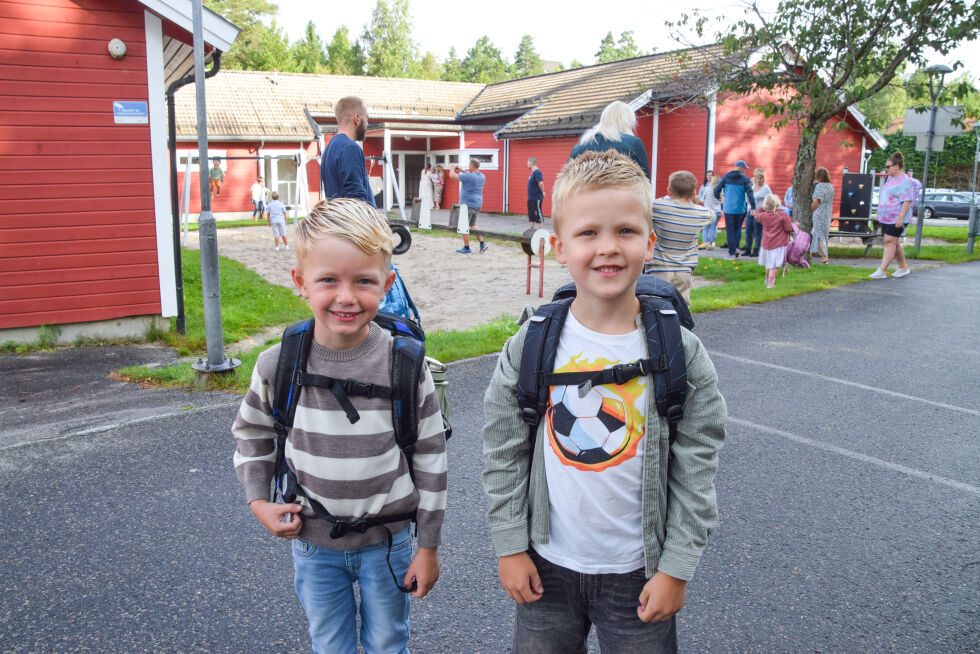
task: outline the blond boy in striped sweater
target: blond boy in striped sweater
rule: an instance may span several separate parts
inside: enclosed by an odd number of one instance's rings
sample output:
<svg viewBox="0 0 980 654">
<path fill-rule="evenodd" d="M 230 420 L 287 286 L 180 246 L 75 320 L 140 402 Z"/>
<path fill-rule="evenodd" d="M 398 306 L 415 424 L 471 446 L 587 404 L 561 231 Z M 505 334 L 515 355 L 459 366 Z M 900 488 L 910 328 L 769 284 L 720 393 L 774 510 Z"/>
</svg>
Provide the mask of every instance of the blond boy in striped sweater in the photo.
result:
<svg viewBox="0 0 980 654">
<path fill-rule="evenodd" d="M 368 652 L 407 652 L 409 596 L 395 585 L 418 586 L 410 596 L 422 599 L 439 579 L 438 549 L 446 502 L 446 455 L 443 425 L 432 379 L 425 365 L 419 382 L 418 440 L 414 453 L 414 480 L 394 436 L 391 399 L 359 396 L 347 397 L 360 417 L 352 424 L 337 398 L 329 390 L 305 385 L 299 396 L 294 421 L 284 445 L 285 457 L 301 488 L 295 504 L 275 504 L 268 501 L 276 454 L 276 436 L 272 411 L 279 344 L 259 355 L 250 385 L 232 429 L 237 445 L 233 463 L 252 512 L 272 534 L 292 541 L 296 590 L 308 618 L 314 652 L 345 653 L 358 651 L 355 614 L 360 613 L 360 645 Z M 310 304 L 316 322 L 306 372 L 341 379 L 349 378 L 382 386 L 391 386 L 392 335 L 373 322 L 380 302 L 395 279 L 389 265 L 394 240 L 384 216 L 361 200 L 339 199 L 319 203 L 296 229 L 297 264 L 291 271 L 296 286 Z M 409 521 L 390 522 L 337 536 L 330 521 L 316 518 L 310 500 L 315 500 L 332 516 L 345 521 L 365 521 L 416 512 L 418 549 L 414 556 Z M 353 580 L 358 582 L 361 600 L 358 608 L 353 594 Z"/>
</svg>

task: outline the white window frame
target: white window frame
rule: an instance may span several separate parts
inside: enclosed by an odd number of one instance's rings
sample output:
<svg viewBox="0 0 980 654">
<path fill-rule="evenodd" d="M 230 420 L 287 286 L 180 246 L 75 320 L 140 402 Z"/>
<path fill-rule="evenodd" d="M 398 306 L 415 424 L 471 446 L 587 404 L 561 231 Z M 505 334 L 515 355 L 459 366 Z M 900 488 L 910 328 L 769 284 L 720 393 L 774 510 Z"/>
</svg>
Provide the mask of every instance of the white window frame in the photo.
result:
<svg viewBox="0 0 980 654">
<path fill-rule="evenodd" d="M 470 158 L 478 157 L 476 158 L 490 156 L 489 160 L 481 160 L 480 170 L 499 170 L 499 149 L 493 148 L 469 148 L 464 150 L 455 149 L 453 150 L 439 150 L 430 152 L 429 155 L 430 162 L 434 165 L 441 165 L 445 168 L 451 168 L 455 165 L 459 165 L 462 168 L 466 168 Z M 450 160 L 455 157 L 455 161 Z"/>
<path fill-rule="evenodd" d="M 186 169 L 188 156 L 192 158 L 191 167 L 190 169 L 192 173 L 199 173 L 199 149 L 191 150 L 177 150 L 177 168 L 178 172 L 184 172 Z M 208 149 L 208 161 L 218 158 L 220 159 L 220 169 L 227 174 L 227 161 L 225 158 L 226 154 L 226 150 L 214 150 Z M 209 165 L 208 170 L 213 166 Z"/>
</svg>

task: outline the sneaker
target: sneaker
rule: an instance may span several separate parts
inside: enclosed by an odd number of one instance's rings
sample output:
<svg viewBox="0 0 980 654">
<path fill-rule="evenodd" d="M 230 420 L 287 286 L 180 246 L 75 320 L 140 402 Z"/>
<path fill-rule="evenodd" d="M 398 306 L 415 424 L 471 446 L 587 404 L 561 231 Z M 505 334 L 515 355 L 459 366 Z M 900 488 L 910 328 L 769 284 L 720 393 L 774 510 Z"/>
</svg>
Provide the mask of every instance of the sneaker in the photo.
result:
<svg viewBox="0 0 980 654">
<path fill-rule="evenodd" d="M 471 249 L 467 246 L 465 246 L 461 248 L 456 250 L 457 253 L 464 254 L 470 254 L 472 253 Z"/>
<path fill-rule="evenodd" d="M 481 242 L 479 251 L 481 254 L 485 252 L 489 249 L 489 247 L 485 242 Z"/>
<path fill-rule="evenodd" d="M 280 249 L 280 247 L 279 246 L 275 246 L 274 249 L 275 251 L 279 251 Z"/>
<path fill-rule="evenodd" d="M 734 254 L 729 254 L 726 258 L 726 260 L 737 260 L 738 258 L 738 254 L 736 253 Z"/>
<path fill-rule="evenodd" d="M 750 256 L 754 257 L 758 257 L 759 255 L 759 250 L 757 249 L 751 251 Z"/>
<path fill-rule="evenodd" d="M 879 268 L 869 275 L 869 278 L 874 279 L 885 279 L 887 276 L 885 272 Z"/>
<path fill-rule="evenodd" d="M 708 246 L 707 250 L 713 250 L 716 246 L 714 242 L 711 242 Z"/>
<path fill-rule="evenodd" d="M 289 250 L 290 248 L 287 243 L 284 247 L 285 250 Z"/>
<path fill-rule="evenodd" d="M 900 268 L 893 273 L 891 277 L 896 278 L 907 276 L 910 272 L 910 269 L 906 267 L 907 268 Z"/>
<path fill-rule="evenodd" d="M 697 247 L 697 249 L 702 250 L 706 249 L 710 246 L 708 242 L 701 242 Z"/>
</svg>

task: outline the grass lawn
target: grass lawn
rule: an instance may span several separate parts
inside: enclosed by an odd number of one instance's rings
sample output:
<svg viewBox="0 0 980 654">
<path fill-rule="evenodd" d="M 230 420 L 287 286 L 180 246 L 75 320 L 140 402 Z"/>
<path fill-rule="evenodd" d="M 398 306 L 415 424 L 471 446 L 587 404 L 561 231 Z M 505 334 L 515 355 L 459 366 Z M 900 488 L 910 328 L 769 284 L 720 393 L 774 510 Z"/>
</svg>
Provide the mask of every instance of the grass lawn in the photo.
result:
<svg viewBox="0 0 980 654">
<path fill-rule="evenodd" d="M 698 288 L 692 291 L 692 311 L 696 313 L 768 301 L 866 280 L 867 270 L 844 266 L 815 266 L 807 271 L 792 268 L 785 278 L 779 277 L 775 289 L 765 289 L 764 270 L 753 261 L 730 261 L 702 258 L 695 274 L 708 279 L 723 281 L 722 285 Z M 222 258 L 222 317 L 226 344 L 251 335 L 270 325 L 283 325 L 310 316 L 304 301 L 287 289 L 270 284 L 236 262 Z M 427 353 L 445 363 L 499 351 L 505 340 L 517 330 L 513 317 L 502 316 L 491 323 L 460 331 L 433 331 L 427 335 Z M 200 291 L 199 260 L 197 250 L 185 251 L 185 287 L 188 334 L 182 338 L 171 332 L 162 336 L 163 340 L 183 353 L 203 354 L 205 347 Z M 164 385 L 191 388 L 195 386 L 195 376 L 189 362 L 161 368 L 130 367 L 118 371 L 121 375 L 135 381 L 148 381 Z M 241 356 L 242 364 L 234 373 L 223 376 L 213 375 L 208 379 L 207 388 L 246 391 L 257 354 L 268 347 L 267 343 Z"/>
<path fill-rule="evenodd" d="M 923 229 L 923 238 L 929 238 L 939 239 L 953 243 L 966 244 L 968 237 L 968 226 L 964 224 L 961 226 L 935 226 L 925 225 Z M 914 222 L 908 226 L 907 233 L 907 238 L 914 238 L 916 231 L 916 225 Z"/>
<path fill-rule="evenodd" d="M 268 283 L 259 275 L 234 260 L 219 256 L 221 303 L 223 338 L 226 345 L 252 335 L 269 326 L 290 324 L 309 315 L 308 304 L 289 289 Z M 194 249 L 182 249 L 182 263 L 184 286 L 184 301 L 187 333 L 183 335 L 176 334 L 172 323 L 170 331 L 157 336 L 183 355 L 201 353 L 206 351 L 199 251 Z"/>
</svg>

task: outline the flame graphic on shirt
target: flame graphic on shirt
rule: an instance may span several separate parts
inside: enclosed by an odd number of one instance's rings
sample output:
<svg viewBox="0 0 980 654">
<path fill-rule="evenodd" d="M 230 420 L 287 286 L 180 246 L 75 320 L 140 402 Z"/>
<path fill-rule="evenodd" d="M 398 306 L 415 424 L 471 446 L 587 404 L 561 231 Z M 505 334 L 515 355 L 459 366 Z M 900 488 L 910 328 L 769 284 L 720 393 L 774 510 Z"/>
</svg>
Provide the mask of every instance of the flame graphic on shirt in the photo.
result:
<svg viewBox="0 0 980 654">
<path fill-rule="evenodd" d="M 546 417 L 546 429 L 548 441 L 559 460 L 564 464 L 585 471 L 600 471 L 619 464 L 635 456 L 638 444 L 645 431 L 644 412 L 637 409 L 636 404 L 646 388 L 646 377 L 637 377 L 624 384 L 610 384 L 593 387 L 584 397 L 580 397 L 578 386 L 552 386 Z M 578 372 L 600 370 L 620 362 L 600 358 L 588 360 L 583 353 L 572 357 L 566 365 L 556 368 L 555 372 Z"/>
</svg>

